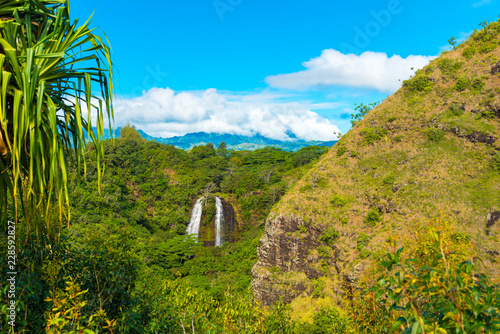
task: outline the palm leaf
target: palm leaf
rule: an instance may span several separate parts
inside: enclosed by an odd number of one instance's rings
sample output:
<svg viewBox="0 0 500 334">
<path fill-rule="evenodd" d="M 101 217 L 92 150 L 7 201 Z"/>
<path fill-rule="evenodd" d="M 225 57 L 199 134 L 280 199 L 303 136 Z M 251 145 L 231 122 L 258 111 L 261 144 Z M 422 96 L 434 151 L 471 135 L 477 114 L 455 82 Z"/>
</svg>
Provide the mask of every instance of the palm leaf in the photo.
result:
<svg viewBox="0 0 500 334">
<path fill-rule="evenodd" d="M 24 184 L 26 201 L 45 206 L 47 214 L 55 200 L 60 210 L 60 215 L 66 214 L 69 222 L 69 209 L 67 157 L 70 152 L 74 152 L 80 176 L 80 162 L 85 166 L 86 142 L 82 133 L 87 130 L 90 140 L 94 142 L 99 184 L 103 170 L 103 122 L 106 115 L 111 124 L 113 116 L 112 103 L 112 66 L 109 47 L 99 38 L 89 26 L 89 20 L 79 27 L 78 20 L 70 21 L 67 0 L 51 1 L 25 0 L 0 0 L 0 63 L 2 70 L 0 77 L 0 182 L 0 206 L 4 214 L 8 196 L 12 196 L 15 204 L 19 199 Z M 92 131 L 91 113 L 97 114 L 96 124 L 97 132 Z M 87 120 L 83 112 L 87 108 Z"/>
</svg>

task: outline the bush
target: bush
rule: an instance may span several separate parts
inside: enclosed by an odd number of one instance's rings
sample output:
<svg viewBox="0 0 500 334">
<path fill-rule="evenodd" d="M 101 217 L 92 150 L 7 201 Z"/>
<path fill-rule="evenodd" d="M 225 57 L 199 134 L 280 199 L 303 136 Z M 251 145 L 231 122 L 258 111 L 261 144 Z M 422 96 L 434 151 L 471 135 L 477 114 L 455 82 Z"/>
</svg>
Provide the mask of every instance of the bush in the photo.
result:
<svg viewBox="0 0 500 334">
<path fill-rule="evenodd" d="M 357 250 L 361 250 L 365 248 L 368 244 L 370 240 L 370 236 L 363 232 L 361 232 L 358 236 L 357 240 L 357 244 L 356 248 Z"/>
<path fill-rule="evenodd" d="M 417 77 L 404 81 L 403 85 L 409 87 L 410 91 L 426 92 L 431 91 L 434 86 L 434 82 L 430 77 L 426 76 L 417 76 Z"/>
<path fill-rule="evenodd" d="M 308 330 L 303 333 L 318 334 L 343 334 L 349 332 L 349 323 L 347 317 L 338 310 L 329 308 L 322 308 L 319 312 L 314 315 L 313 319 L 313 323 Z"/>
<path fill-rule="evenodd" d="M 402 141 L 402 136 L 400 135 L 398 135 L 394 138 L 395 142 L 399 142 L 398 143 Z"/>
<path fill-rule="evenodd" d="M 367 246 L 370 240 L 370 238 L 366 233 L 362 232 L 363 233 L 360 233 L 357 240 L 357 244 L 356 249 L 360 252 L 359 255 L 360 258 L 364 259 L 370 256 L 371 252 L 367 249 Z"/>
<path fill-rule="evenodd" d="M 358 155 L 359 157 L 359 152 L 355 150 L 353 150 L 350 152 L 350 156 L 353 158 L 357 157 Z"/>
<path fill-rule="evenodd" d="M 461 78 L 459 78 L 456 82 L 453 89 L 460 92 L 465 90 L 470 87 L 471 83 L 471 81 L 469 78 L 465 77 Z"/>
<path fill-rule="evenodd" d="M 430 128 L 426 130 L 426 133 L 429 140 L 434 142 L 438 142 L 444 139 L 444 131 L 440 129 L 436 128 Z"/>
<path fill-rule="evenodd" d="M 442 73 L 449 76 L 454 76 L 461 67 L 462 67 L 463 63 L 459 61 L 454 61 L 453 59 L 443 58 L 438 61 L 437 67 L 441 69 Z"/>
<path fill-rule="evenodd" d="M 461 116 L 464 112 L 465 108 L 457 103 L 452 103 L 449 108 L 449 110 L 453 115 L 457 116 Z"/>
<path fill-rule="evenodd" d="M 485 83 L 482 78 L 475 78 L 472 82 L 472 88 L 476 91 L 480 91 L 484 88 L 485 84 Z"/>
<path fill-rule="evenodd" d="M 330 246 L 332 246 L 335 240 L 336 240 L 340 237 L 340 233 L 333 228 L 328 228 L 330 229 L 325 230 L 319 238 L 320 241 Z"/>
<path fill-rule="evenodd" d="M 334 207 L 338 207 L 339 208 L 345 206 L 347 203 L 347 199 L 341 196 L 336 194 L 331 198 L 330 202 Z"/>
<path fill-rule="evenodd" d="M 313 283 L 313 288 L 312 297 L 315 298 L 319 298 L 324 296 L 325 283 L 321 280 L 315 280 Z"/>
<path fill-rule="evenodd" d="M 462 55 L 468 60 L 470 60 L 476 52 L 477 51 L 475 46 L 468 46 L 467 49 L 466 47 L 462 53 Z"/>
<path fill-rule="evenodd" d="M 339 146 L 337 150 L 337 157 L 340 157 L 346 153 L 347 149 L 345 146 Z"/>
<path fill-rule="evenodd" d="M 496 43 L 490 42 L 491 43 L 486 43 L 481 46 L 480 48 L 480 52 L 484 54 L 492 51 L 496 49 L 497 45 Z"/>
<path fill-rule="evenodd" d="M 360 133 L 364 138 L 365 143 L 369 145 L 370 145 L 381 139 L 387 132 L 386 130 L 380 128 L 376 128 L 369 127 L 362 129 Z"/>
<path fill-rule="evenodd" d="M 367 216 L 365 216 L 364 221 L 367 225 L 374 227 L 380 220 L 381 213 L 379 209 L 374 207 L 368 211 Z"/>
<path fill-rule="evenodd" d="M 392 185 L 395 181 L 395 180 L 394 176 L 386 176 L 388 177 L 384 178 L 383 183 L 388 185 Z"/>
<path fill-rule="evenodd" d="M 331 257 L 331 248 L 327 246 L 320 246 L 318 247 L 317 248 L 318 253 L 322 258 L 326 259 L 330 259 Z"/>
<path fill-rule="evenodd" d="M 496 152 L 495 157 L 494 155 L 492 166 L 493 166 L 493 170 L 499 173 L 500 173 L 500 152 Z"/>
</svg>

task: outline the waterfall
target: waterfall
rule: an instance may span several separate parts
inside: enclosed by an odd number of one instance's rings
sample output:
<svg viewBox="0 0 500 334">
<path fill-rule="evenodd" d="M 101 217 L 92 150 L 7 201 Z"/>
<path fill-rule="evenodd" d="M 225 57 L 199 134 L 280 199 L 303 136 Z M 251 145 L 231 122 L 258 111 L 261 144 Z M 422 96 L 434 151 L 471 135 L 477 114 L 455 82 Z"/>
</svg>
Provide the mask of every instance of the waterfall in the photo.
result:
<svg viewBox="0 0 500 334">
<path fill-rule="evenodd" d="M 186 234 L 191 235 L 195 235 L 197 239 L 199 236 L 200 225 L 202 216 L 202 212 L 203 204 L 204 197 L 202 197 L 197 200 L 195 205 L 192 211 L 189 225 L 188 226 L 186 232 Z"/>
<path fill-rule="evenodd" d="M 216 231 L 215 242 L 215 246 L 217 246 L 221 247 L 224 242 L 223 232 L 224 226 L 224 217 L 223 206 L 220 198 L 219 197 L 215 197 L 216 208 L 215 227 Z"/>
</svg>

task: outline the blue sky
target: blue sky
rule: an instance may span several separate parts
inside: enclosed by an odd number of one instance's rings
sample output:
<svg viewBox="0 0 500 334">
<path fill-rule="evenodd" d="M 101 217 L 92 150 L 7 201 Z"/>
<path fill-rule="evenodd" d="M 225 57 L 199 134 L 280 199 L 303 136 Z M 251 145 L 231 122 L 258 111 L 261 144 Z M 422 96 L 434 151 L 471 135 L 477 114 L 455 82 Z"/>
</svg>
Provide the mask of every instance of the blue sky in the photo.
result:
<svg viewBox="0 0 500 334">
<path fill-rule="evenodd" d="M 72 18 L 86 19 L 94 12 L 93 25 L 103 29 L 111 43 L 116 73 L 116 127 L 129 121 L 150 134 L 165 137 L 198 131 L 249 134 L 258 132 L 269 137 L 286 139 L 286 131 L 293 131 L 301 138 L 325 140 L 333 139 L 335 130 L 348 131 L 350 114 L 355 103 L 380 101 L 398 89 L 399 79 L 407 79 L 411 74 L 411 67 L 420 68 L 445 49 L 451 37 L 464 38 L 482 22 L 496 20 L 500 13 L 500 0 L 429 1 L 425 0 L 395 0 L 346 2 L 318 0 L 299 1 L 229 0 L 150 0 L 142 8 L 140 2 L 124 0 L 70 0 Z"/>
</svg>

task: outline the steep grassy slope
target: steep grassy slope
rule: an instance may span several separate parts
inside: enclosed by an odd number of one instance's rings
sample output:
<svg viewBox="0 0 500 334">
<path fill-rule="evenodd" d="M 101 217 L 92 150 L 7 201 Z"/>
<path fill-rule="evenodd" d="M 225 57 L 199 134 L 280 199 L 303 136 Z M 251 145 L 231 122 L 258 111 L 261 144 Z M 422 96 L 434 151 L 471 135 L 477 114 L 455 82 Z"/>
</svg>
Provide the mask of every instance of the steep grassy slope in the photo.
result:
<svg viewBox="0 0 500 334">
<path fill-rule="evenodd" d="M 388 242 L 399 244 L 410 237 L 411 226 L 425 219 L 442 216 L 455 224 L 463 237 L 472 239 L 483 261 L 485 270 L 491 275 L 499 276 L 500 228 L 500 152 L 500 22 L 494 22 L 473 34 L 469 40 L 449 52 L 444 53 L 406 82 L 401 89 L 373 110 L 346 135 L 334 147 L 272 210 L 258 253 L 260 258 L 254 269 L 253 287 L 257 297 L 269 304 L 283 295 L 305 320 L 308 316 L 307 305 L 312 304 L 310 311 L 339 298 L 342 282 L 354 280 L 362 274 L 368 263 L 386 252 Z M 280 248 L 288 243 L 297 248 L 288 258 Z M 335 242 L 324 237 L 331 234 Z"/>
</svg>

